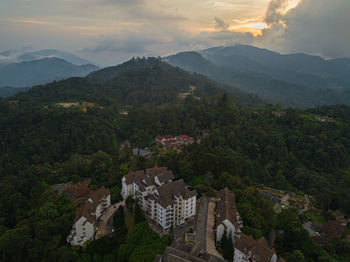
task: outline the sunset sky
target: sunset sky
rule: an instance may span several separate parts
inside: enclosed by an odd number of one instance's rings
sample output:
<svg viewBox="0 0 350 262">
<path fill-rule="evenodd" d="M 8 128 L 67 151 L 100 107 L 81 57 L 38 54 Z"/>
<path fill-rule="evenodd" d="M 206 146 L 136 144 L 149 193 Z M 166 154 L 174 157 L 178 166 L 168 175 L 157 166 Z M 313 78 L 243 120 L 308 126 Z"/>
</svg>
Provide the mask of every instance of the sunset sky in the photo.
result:
<svg viewBox="0 0 350 262">
<path fill-rule="evenodd" d="M 350 56 L 350 48 L 336 41 L 350 41 L 349 22 L 350 0 L 299 0 L 260 0 L 223 0 L 219 1 L 207 0 L 50 0 L 1 0 L 0 5 L 0 51 L 26 48 L 34 50 L 52 48 L 73 52 L 104 65 L 113 64 L 127 59 L 134 55 L 165 55 L 184 50 L 196 50 L 218 45 L 251 44 L 284 52 L 310 52 L 327 57 Z M 338 32 L 329 32 L 333 28 Z M 331 42 L 330 37 L 336 37 Z"/>
</svg>

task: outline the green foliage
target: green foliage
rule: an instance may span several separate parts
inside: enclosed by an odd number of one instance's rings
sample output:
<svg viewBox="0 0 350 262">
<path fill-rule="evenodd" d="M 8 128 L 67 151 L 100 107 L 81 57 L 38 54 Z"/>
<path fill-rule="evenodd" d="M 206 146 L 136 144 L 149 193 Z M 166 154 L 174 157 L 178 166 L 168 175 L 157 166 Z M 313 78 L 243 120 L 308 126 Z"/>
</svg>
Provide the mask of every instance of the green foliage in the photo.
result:
<svg viewBox="0 0 350 262">
<path fill-rule="evenodd" d="M 118 262 L 153 262 L 155 255 L 162 253 L 166 246 L 168 242 L 167 237 L 159 238 L 159 236 L 150 229 L 146 222 L 142 222 L 135 225 L 131 234 L 127 240 L 127 244 L 123 244 L 119 249 Z"/>
<path fill-rule="evenodd" d="M 322 248 L 313 243 L 294 211 L 285 211 L 276 217 L 270 204 L 260 198 L 252 186 L 258 184 L 289 190 L 304 192 L 314 196 L 316 205 L 324 212 L 340 209 L 346 214 L 350 215 L 350 168 L 350 108 L 343 106 L 328 107 L 305 111 L 288 109 L 284 116 L 278 117 L 273 113 L 282 109 L 278 106 L 267 106 L 252 108 L 239 107 L 231 95 L 222 95 L 206 80 L 164 65 L 158 61 L 150 70 L 141 66 L 133 70 L 118 73 L 115 79 L 109 77 L 80 79 L 71 79 L 36 88 L 18 95 L 21 102 L 18 106 L 9 106 L 6 100 L 0 99 L 0 256 L 16 261 L 24 260 L 31 261 L 107 261 L 115 258 L 147 261 L 164 247 L 162 239 L 152 238 L 155 249 L 148 250 L 133 238 L 133 223 L 130 223 L 129 233 L 121 226 L 122 222 L 116 219 L 117 226 L 114 235 L 89 244 L 84 251 L 77 251 L 64 243 L 74 219 L 74 210 L 68 200 L 59 197 L 49 190 L 52 185 L 80 179 L 90 181 L 90 188 L 96 188 L 103 185 L 111 190 L 113 202 L 120 200 L 121 177 L 129 171 L 143 169 L 157 165 L 166 166 L 174 172 L 176 178 L 182 178 L 201 194 L 213 195 L 213 191 L 226 186 L 236 193 L 237 205 L 244 222 L 244 232 L 257 238 L 268 235 L 272 229 L 283 229 L 285 234 L 277 237 L 277 249 L 282 254 L 289 254 L 292 260 L 301 258 L 298 250 L 304 255 L 305 261 L 320 261 L 331 256 L 346 261 L 347 246 L 338 243 Z M 185 147 L 181 152 L 170 150 L 163 155 L 157 148 L 152 148 L 153 154 L 149 159 L 131 156 L 130 152 L 119 152 L 119 142 L 129 138 L 133 144 L 152 147 L 154 136 L 168 134 L 178 135 L 185 133 L 201 139 L 201 143 Z M 93 101 L 104 108 L 90 108 L 86 113 L 79 110 L 50 107 L 59 101 Z M 189 97 L 179 103 L 175 98 L 177 92 L 187 91 L 189 84 L 197 85 L 201 101 Z M 306 114 L 328 115 L 333 118 L 333 122 L 321 122 L 302 117 Z M 119 114 L 121 100 L 134 106 L 128 107 L 128 116 Z M 134 204 L 127 200 L 127 208 L 134 213 Z M 143 219 L 138 215 L 136 222 Z"/>
<path fill-rule="evenodd" d="M 231 231 L 228 235 L 225 229 L 225 231 L 220 244 L 223 251 L 223 257 L 228 261 L 233 261 L 234 253 L 234 248 L 232 238 L 232 236 Z"/>
</svg>

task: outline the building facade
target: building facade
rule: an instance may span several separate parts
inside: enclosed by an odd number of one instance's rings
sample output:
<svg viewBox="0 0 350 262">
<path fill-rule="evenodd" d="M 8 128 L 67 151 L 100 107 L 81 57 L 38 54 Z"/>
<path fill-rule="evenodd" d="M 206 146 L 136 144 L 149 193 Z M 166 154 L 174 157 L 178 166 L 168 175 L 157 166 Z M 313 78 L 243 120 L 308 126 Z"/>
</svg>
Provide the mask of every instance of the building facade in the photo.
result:
<svg viewBox="0 0 350 262">
<path fill-rule="evenodd" d="M 85 188 L 79 188 L 79 186 L 73 186 L 76 188 L 69 188 L 64 191 L 67 196 L 71 196 L 73 203 L 76 207 L 76 215 L 74 224 L 70 233 L 67 238 L 67 242 L 75 246 L 82 246 L 86 241 L 95 239 L 95 235 L 97 231 L 97 221 L 100 217 L 104 215 L 106 211 L 111 205 L 110 198 L 110 191 L 103 187 L 102 187 L 95 191 L 87 190 L 86 191 L 87 187 L 83 186 Z M 83 195 L 78 196 L 80 191 Z M 77 203 L 77 198 L 79 200 Z"/>
<path fill-rule="evenodd" d="M 230 235 L 233 242 L 235 237 L 240 237 L 241 233 L 241 229 L 243 228 L 243 223 L 238 211 L 236 207 L 235 194 L 227 189 L 229 188 L 224 188 L 216 193 L 217 197 L 217 201 L 215 213 L 216 219 L 216 226 L 215 230 L 216 234 L 216 242 L 218 243 L 221 241 L 224 234 L 226 232 L 228 238 Z"/>
<path fill-rule="evenodd" d="M 196 211 L 196 192 L 189 190 L 183 180 L 173 181 L 174 177 L 172 172 L 165 167 L 156 167 L 143 171 L 131 172 L 122 178 L 122 190 L 121 194 L 125 200 L 130 196 L 137 201 L 141 209 L 144 211 L 148 218 L 154 221 L 163 228 L 164 231 L 170 229 L 171 227 L 183 224 L 186 220 L 194 218 Z"/>
</svg>

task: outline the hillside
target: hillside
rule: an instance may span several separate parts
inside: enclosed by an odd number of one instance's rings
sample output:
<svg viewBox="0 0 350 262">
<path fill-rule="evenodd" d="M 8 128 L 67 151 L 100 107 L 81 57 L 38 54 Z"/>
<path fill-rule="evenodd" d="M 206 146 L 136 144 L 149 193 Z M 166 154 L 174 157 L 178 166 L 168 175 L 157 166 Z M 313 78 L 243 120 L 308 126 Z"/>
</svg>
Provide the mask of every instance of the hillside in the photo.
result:
<svg viewBox="0 0 350 262">
<path fill-rule="evenodd" d="M 138 59 L 133 59 L 123 64 L 94 72 L 83 78 L 73 78 L 48 84 L 44 86 L 38 86 L 31 89 L 27 92 L 18 94 L 17 98 L 24 102 L 47 103 L 51 103 L 59 101 L 85 101 L 96 102 L 101 105 L 108 105 L 116 103 L 122 105 L 139 105 L 149 103 L 155 105 L 178 102 L 178 95 L 181 93 L 192 93 L 193 96 L 200 98 L 225 92 L 221 85 L 215 83 L 202 76 L 188 73 L 179 68 L 174 67 L 155 58 L 151 58 L 145 59 L 142 58 Z M 261 102 L 258 98 L 249 95 L 243 92 L 239 91 L 233 95 L 243 102 L 250 103 Z M 192 85 L 194 90 L 189 90 Z"/>
<path fill-rule="evenodd" d="M 290 106 L 306 108 L 323 105 L 340 104 L 349 104 L 350 90 L 349 73 L 348 75 L 350 59 L 326 60 L 319 57 L 310 56 L 302 54 L 288 55 L 282 55 L 265 49 L 261 49 L 249 46 L 235 46 L 233 47 L 220 47 L 204 50 L 198 53 L 194 52 L 186 52 L 167 57 L 165 60 L 171 64 L 182 68 L 188 71 L 200 73 L 216 81 L 231 85 L 248 92 L 256 94 L 268 101 L 274 103 L 280 103 L 286 106 Z"/>
<path fill-rule="evenodd" d="M 347 58 L 327 60 L 321 57 L 309 55 L 301 53 L 295 54 L 281 54 L 266 49 L 262 49 L 252 46 L 239 45 L 228 47 L 221 47 L 204 50 L 199 52 L 211 61 L 218 65 L 225 66 L 232 68 L 238 68 L 266 74 L 278 79 L 298 84 L 319 88 L 350 87 L 350 59 Z"/>
<path fill-rule="evenodd" d="M 13 96 L 19 92 L 24 91 L 24 88 L 17 88 L 5 86 L 6 87 L 0 87 L 0 97 L 8 97 Z"/>
<path fill-rule="evenodd" d="M 74 65 L 66 61 L 59 58 L 45 58 L 38 60 L 34 60 L 26 62 L 17 63 L 5 64 L 0 65 L 0 86 L 25 87 L 29 87 L 34 85 L 45 84 L 49 82 L 55 81 L 71 77 L 80 77 L 84 76 L 93 71 L 99 68 L 91 64 L 81 65 Z"/>
<path fill-rule="evenodd" d="M 111 234 L 94 241 L 88 241 L 83 249 L 71 248 L 66 241 L 74 220 L 74 208 L 67 198 L 57 195 L 53 188 L 72 181 L 86 183 L 91 190 L 104 186 L 111 192 L 111 203 L 118 203 L 121 199 L 121 178 L 129 172 L 156 166 L 167 166 L 177 179 L 182 179 L 200 195 L 214 196 L 215 191 L 226 187 L 236 193 L 237 207 L 244 224 L 243 233 L 258 239 L 269 236 L 270 232 L 286 232 L 277 236 L 274 246 L 279 254 L 288 258 L 296 250 L 309 261 L 349 261 L 349 256 L 335 246 L 339 246 L 349 249 L 349 245 L 340 238 L 325 247 L 318 246 L 303 228 L 303 221 L 332 220 L 336 210 L 350 216 L 349 168 L 350 154 L 350 106 L 333 106 L 304 111 L 291 108 L 284 111 L 280 106 L 262 105 L 254 107 L 242 107 L 238 103 L 242 97 L 223 91 L 222 86 L 199 75 L 189 73 L 153 58 L 132 60 L 124 64 L 93 73 L 89 77 L 68 79 L 33 88 L 7 99 L 0 98 L 0 256 L 5 261 L 69 261 L 127 261 L 131 249 L 141 250 L 145 252 L 135 252 L 133 261 L 151 261 L 169 242 L 166 235 L 162 245 L 157 237 L 145 223 L 144 230 L 135 233 L 134 228 L 140 228 L 139 223 L 126 212 L 124 232 L 120 226 Z M 274 212 L 273 205 L 262 198 L 254 185 L 259 185 L 295 193 L 302 202 L 306 194 L 312 196 L 313 209 L 300 216 L 298 210 L 286 208 L 279 213 Z M 179 152 L 173 149 L 163 153 L 154 142 L 156 135 L 176 135 L 185 134 L 200 141 L 184 148 Z M 147 148 L 152 154 L 148 157 L 134 156 L 131 149 L 136 147 Z M 178 93 L 193 93 L 193 98 L 183 99 L 178 98 Z M 124 140 L 129 140 L 132 147 L 120 148 Z M 17 98 L 19 103 L 7 103 Z"/>
</svg>

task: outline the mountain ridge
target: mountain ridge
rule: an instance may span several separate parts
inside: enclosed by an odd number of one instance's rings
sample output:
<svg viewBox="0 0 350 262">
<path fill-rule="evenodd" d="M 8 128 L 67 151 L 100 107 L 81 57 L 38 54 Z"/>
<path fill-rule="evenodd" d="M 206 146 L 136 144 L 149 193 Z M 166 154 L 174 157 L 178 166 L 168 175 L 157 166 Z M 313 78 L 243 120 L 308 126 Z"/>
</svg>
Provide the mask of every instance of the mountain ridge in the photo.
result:
<svg viewBox="0 0 350 262">
<path fill-rule="evenodd" d="M 93 71 L 99 69 L 94 65 L 89 64 L 77 66 L 64 60 L 60 58 L 53 57 L 51 58 L 47 58 L 17 63 L 13 63 L 0 66 L 0 86 L 23 87 L 28 87 L 41 84 L 45 84 L 50 82 L 72 77 L 80 76 L 84 76 Z"/>
<path fill-rule="evenodd" d="M 290 106 L 306 108 L 324 105 L 337 104 L 349 104 L 350 76 L 350 59 L 347 58 L 326 60 L 320 57 L 301 54 L 282 55 L 276 52 L 251 46 L 238 45 L 230 47 L 215 47 L 196 52 L 183 52 L 164 58 L 164 60 L 175 66 L 178 66 L 188 71 L 203 74 L 213 80 L 233 86 L 245 91 L 255 94 L 272 103 L 280 103 L 285 106 Z"/>
</svg>

